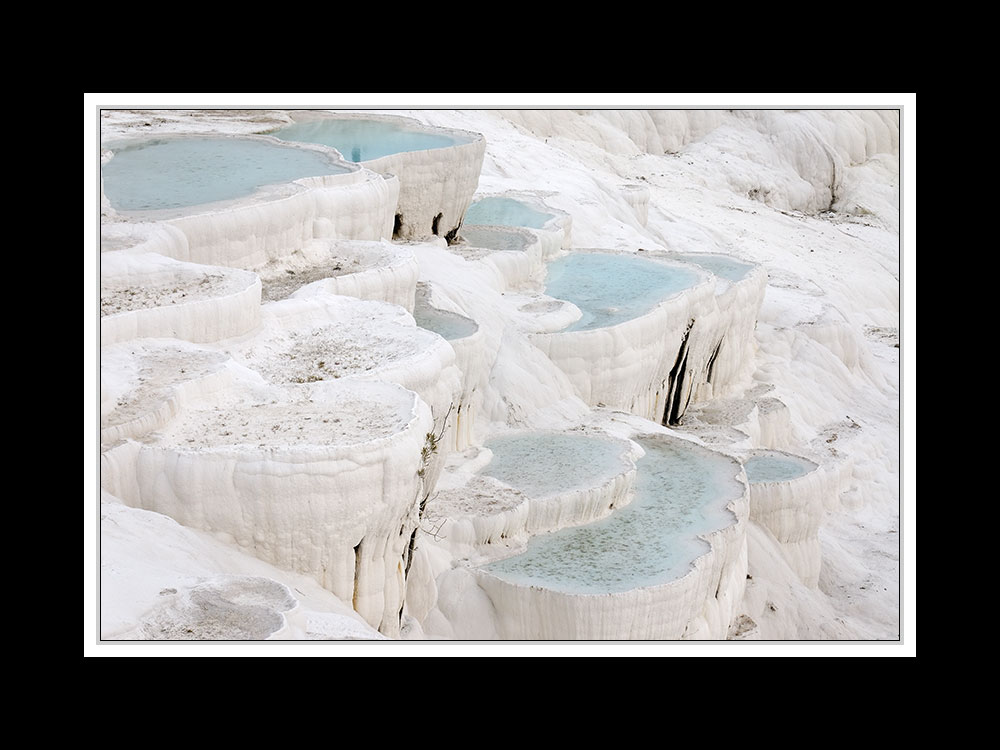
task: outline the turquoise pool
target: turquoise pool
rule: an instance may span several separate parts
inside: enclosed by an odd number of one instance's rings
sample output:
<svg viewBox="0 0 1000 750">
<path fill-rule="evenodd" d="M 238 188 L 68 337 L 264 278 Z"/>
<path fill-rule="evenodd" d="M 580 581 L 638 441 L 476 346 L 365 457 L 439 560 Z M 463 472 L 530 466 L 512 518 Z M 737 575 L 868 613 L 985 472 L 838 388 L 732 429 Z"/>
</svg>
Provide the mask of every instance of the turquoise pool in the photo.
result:
<svg viewBox="0 0 1000 750">
<path fill-rule="evenodd" d="M 363 162 L 398 153 L 441 148 L 471 142 L 471 139 L 455 135 L 421 131 L 418 126 L 408 126 L 398 123 L 374 119 L 340 118 L 324 118 L 315 120 L 299 122 L 271 133 L 271 135 L 282 140 L 319 144 L 336 148 L 346 160 L 353 162 Z"/>
<path fill-rule="evenodd" d="M 516 252 L 523 252 L 529 244 L 529 239 L 518 232 L 499 229 L 494 229 L 478 226 L 462 226 L 461 236 L 470 246 L 484 248 L 497 251 Z"/>
<path fill-rule="evenodd" d="M 705 269 L 719 277 L 731 281 L 738 281 L 742 279 L 753 269 L 754 265 L 737 260 L 731 256 L 712 254 L 678 254 L 674 256 L 679 260 L 697 265 Z"/>
<path fill-rule="evenodd" d="M 569 491 L 597 486 L 625 471 L 628 466 L 622 455 L 626 448 L 623 443 L 581 434 L 543 433 L 523 433 L 498 437 L 487 441 L 485 446 L 493 452 L 493 459 L 480 473 L 499 480 L 519 490 L 529 497 L 539 498 Z"/>
<path fill-rule="evenodd" d="M 788 481 L 806 475 L 817 468 L 816 464 L 804 458 L 776 452 L 765 454 L 755 455 L 745 461 L 744 466 L 748 481 L 752 483 Z"/>
<path fill-rule="evenodd" d="M 701 277 L 697 272 L 679 265 L 670 265 L 631 255 L 592 253 L 575 253 L 549 263 L 545 291 L 546 295 L 574 303 L 582 312 L 582 317 L 564 330 L 569 331 L 588 330 L 615 325 L 645 314 L 661 301 L 697 284 Z"/>
<path fill-rule="evenodd" d="M 289 182 L 304 177 L 344 173 L 350 169 L 318 152 L 250 139 L 212 137 L 159 139 L 138 143 L 107 144 L 115 156 L 101 168 L 105 194 L 115 210 L 127 211 L 174 209 L 245 197 L 264 185 Z"/>
<path fill-rule="evenodd" d="M 543 228 L 548 221 L 554 218 L 552 214 L 540 212 L 530 206 L 515 199 L 504 197 L 487 197 L 472 203 L 466 212 L 464 221 L 465 225 L 486 225 L 524 227 L 539 229 Z"/>
<path fill-rule="evenodd" d="M 744 487 L 735 479 L 737 468 L 732 460 L 684 441 L 656 437 L 638 440 L 647 453 L 639 460 L 635 497 L 632 502 L 601 521 L 534 537 L 524 553 L 483 567 L 492 574 L 511 583 L 544 588 L 571 594 L 606 594 L 666 583 L 686 574 L 694 560 L 709 550 L 709 544 L 698 537 L 734 523 L 734 515 L 725 506 L 742 495 Z"/>
<path fill-rule="evenodd" d="M 447 340 L 457 340 L 471 335 L 478 330 L 478 323 L 462 315 L 433 307 L 426 302 L 418 295 L 415 303 L 413 315 L 418 326 L 422 328 L 436 333 Z"/>
</svg>

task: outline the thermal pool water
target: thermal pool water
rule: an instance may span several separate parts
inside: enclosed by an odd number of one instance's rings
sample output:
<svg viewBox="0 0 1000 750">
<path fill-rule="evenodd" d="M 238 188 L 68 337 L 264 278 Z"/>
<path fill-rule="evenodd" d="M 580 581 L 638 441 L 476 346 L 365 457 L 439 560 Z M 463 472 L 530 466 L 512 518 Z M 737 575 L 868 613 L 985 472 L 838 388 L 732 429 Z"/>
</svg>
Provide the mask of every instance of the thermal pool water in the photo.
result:
<svg viewBox="0 0 1000 750">
<path fill-rule="evenodd" d="M 548 221 L 555 217 L 551 214 L 540 212 L 528 205 L 512 198 L 498 197 L 486 197 L 470 205 L 465 215 L 464 225 L 485 225 L 523 227 L 538 229 L 543 228 Z"/>
<path fill-rule="evenodd" d="M 753 265 L 738 260 L 730 256 L 719 254 L 702 254 L 676 254 L 672 256 L 678 260 L 696 265 L 712 273 L 718 277 L 730 281 L 740 281 L 753 269 Z"/>
<path fill-rule="evenodd" d="M 523 234 L 513 231 L 476 226 L 464 226 L 461 231 L 461 236 L 470 246 L 503 252 L 523 252 L 529 244 L 529 239 Z"/>
<path fill-rule="evenodd" d="M 696 271 L 677 265 L 671 265 L 632 255 L 620 255 L 605 253 L 573 253 L 548 264 L 545 292 L 548 296 L 572 302 L 583 312 L 582 317 L 564 330 L 568 331 L 587 330 L 615 325 L 637 317 L 649 311 L 661 301 L 695 285 L 701 279 Z"/>
<path fill-rule="evenodd" d="M 748 480 L 751 484 L 766 482 L 785 482 L 806 475 L 817 468 L 816 464 L 804 458 L 783 453 L 773 452 L 753 456 L 744 461 L 744 466 Z"/>
<path fill-rule="evenodd" d="M 528 496 L 537 498 L 595 486 L 623 472 L 627 467 L 623 454 L 624 443 L 587 435 L 549 433 L 514 434 L 493 438 L 484 444 L 493 454 L 493 458 L 481 473 L 499 480 L 519 490 Z"/>
<path fill-rule="evenodd" d="M 601 521 L 534 537 L 524 553 L 484 566 L 488 572 L 512 584 L 539 587 L 570 594 L 606 594 L 661 584 L 685 575 L 694 560 L 709 550 L 709 544 L 698 537 L 733 523 L 735 517 L 725 506 L 742 495 L 743 487 L 736 479 L 738 468 L 731 459 L 682 440 L 650 437 L 637 440 L 647 452 L 637 463 L 636 495 L 632 502 Z M 562 481 L 566 467 L 555 467 L 523 448 L 518 460 L 523 464 L 532 464 L 542 486 L 557 479 Z M 512 469 L 516 467 L 513 456 L 509 461 Z"/>
<path fill-rule="evenodd" d="M 478 324 L 469 318 L 459 314 L 439 309 L 431 305 L 418 294 L 415 303 L 413 315 L 417 325 L 421 328 L 436 333 L 446 340 L 457 340 L 471 335 L 478 330 Z"/>
<path fill-rule="evenodd" d="M 335 148 L 348 160 L 355 163 L 372 160 L 397 153 L 442 148 L 469 142 L 469 140 L 456 135 L 420 131 L 394 122 L 349 118 L 325 118 L 316 120 L 299 122 L 269 134 L 282 140 L 318 144 Z"/>
<path fill-rule="evenodd" d="M 175 138 L 109 145 L 115 156 L 102 167 L 104 192 L 113 207 L 121 211 L 174 209 L 246 197 L 265 185 L 284 183 L 305 177 L 347 173 L 349 168 L 320 152 L 253 139 L 216 137 L 212 138 Z"/>
</svg>

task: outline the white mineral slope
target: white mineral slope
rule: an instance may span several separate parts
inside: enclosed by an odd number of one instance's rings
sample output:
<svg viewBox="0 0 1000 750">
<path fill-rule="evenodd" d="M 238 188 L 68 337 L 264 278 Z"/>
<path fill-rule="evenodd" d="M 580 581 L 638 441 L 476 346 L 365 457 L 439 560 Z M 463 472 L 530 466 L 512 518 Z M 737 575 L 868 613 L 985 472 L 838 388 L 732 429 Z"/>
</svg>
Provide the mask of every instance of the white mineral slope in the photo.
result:
<svg viewBox="0 0 1000 750">
<path fill-rule="evenodd" d="M 461 374 L 461 394 L 456 405 L 449 434 L 450 441 L 444 445 L 450 451 L 460 451 L 472 445 L 477 413 L 480 408 L 478 394 L 486 380 L 496 348 L 487 345 L 487 335 L 473 320 L 475 330 L 465 336 L 448 340 L 455 355 L 455 363 Z M 470 321 L 472 320 L 457 310 L 453 302 L 436 294 L 434 284 L 424 283 L 418 293 L 429 307 Z"/>
<path fill-rule="evenodd" d="M 117 640 L 214 640 L 383 639 L 352 608 L 307 576 L 293 574 L 255 558 L 227 540 L 223 534 L 212 534 L 188 528 L 159 513 L 128 507 L 112 495 L 101 492 L 101 638 Z M 149 554 L 155 540 L 156 555 Z"/>
<path fill-rule="evenodd" d="M 102 224 L 100 228 L 100 250 L 102 254 L 127 250 L 139 254 L 145 253 L 162 255 L 176 258 L 186 252 L 186 239 L 182 232 L 168 224 L 157 222 L 120 222 Z"/>
<path fill-rule="evenodd" d="M 648 224 L 648 208 L 650 193 L 648 188 L 643 185 L 622 185 L 621 190 L 622 194 L 626 201 L 632 208 L 640 225 L 644 227 Z"/>
<path fill-rule="evenodd" d="M 411 114 L 431 124 L 447 123 L 485 133 L 488 145 L 480 186 L 481 191 L 531 190 L 552 191 L 545 202 L 573 215 L 574 244 L 634 250 L 638 247 L 688 252 L 724 252 L 762 265 L 770 278 L 757 326 L 756 382 L 774 387 L 770 395 L 784 404 L 781 422 L 787 436 L 768 435 L 771 445 L 789 450 L 806 445 L 834 458 L 851 457 L 851 485 L 839 510 L 829 511 L 819 534 L 824 557 L 818 592 L 790 597 L 781 617 L 760 616 L 759 637 L 769 639 L 824 637 L 894 639 L 900 634 L 899 417 L 899 302 L 900 282 L 898 113 L 870 111 L 730 112 L 428 112 Z M 765 542 L 749 546 L 757 590 L 792 591 L 772 561 L 782 555 Z M 621 184 L 643 184 L 651 191 L 645 228 L 621 193 Z M 865 595 L 865 608 L 855 606 L 859 592 Z M 839 627 L 823 629 L 832 614 Z"/>
<path fill-rule="evenodd" d="M 477 259 L 495 268 L 504 281 L 504 290 L 516 290 L 529 284 L 543 272 L 545 261 L 557 255 L 562 248 L 562 236 L 556 232 L 516 227 L 478 225 L 464 229 L 462 236 L 463 242 L 452 250 Z M 523 250 L 508 250 L 498 249 L 489 243 L 490 234 L 520 239 L 523 244 Z"/>
<path fill-rule="evenodd" d="M 614 469 L 593 475 L 582 460 L 565 478 L 562 486 L 546 492 L 521 490 L 479 471 L 493 457 L 489 448 L 473 449 L 462 460 L 449 462 L 427 507 L 427 515 L 436 531 L 435 536 L 439 546 L 449 550 L 455 558 L 478 557 L 480 562 L 508 554 L 505 548 L 523 546 L 532 535 L 593 522 L 605 517 L 615 509 L 627 505 L 633 497 L 636 473 L 635 460 L 643 450 L 631 441 L 610 438 L 605 432 L 585 432 L 593 441 L 604 441 L 611 450 L 619 450 L 619 459 Z M 492 437 L 522 436 L 536 439 L 547 433 L 514 431 L 498 433 Z"/>
</svg>

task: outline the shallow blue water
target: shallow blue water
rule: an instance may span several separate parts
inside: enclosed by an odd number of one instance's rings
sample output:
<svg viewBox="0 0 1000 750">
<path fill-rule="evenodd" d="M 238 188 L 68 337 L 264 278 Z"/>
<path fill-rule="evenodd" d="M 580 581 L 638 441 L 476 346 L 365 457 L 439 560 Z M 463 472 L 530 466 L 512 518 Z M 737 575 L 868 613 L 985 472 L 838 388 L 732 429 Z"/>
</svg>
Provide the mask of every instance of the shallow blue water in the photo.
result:
<svg viewBox="0 0 1000 750">
<path fill-rule="evenodd" d="M 260 186 L 287 182 L 304 177 L 343 173 L 349 170 L 321 153 L 254 140 L 206 137 L 163 139 L 134 144 L 108 145 L 116 154 L 102 169 L 105 194 L 117 210 L 155 210 L 185 207 L 249 196 Z"/>
<path fill-rule="evenodd" d="M 490 440 L 484 445 L 494 453 L 492 460 L 481 472 L 520 490 L 529 497 L 539 498 L 558 493 L 596 486 L 623 472 L 626 466 L 622 457 L 624 446 L 620 443 L 582 434 L 535 433 L 501 436 Z"/>
<path fill-rule="evenodd" d="M 636 256 L 594 253 L 575 253 L 556 260 L 548 264 L 545 293 L 550 296 L 572 302 L 583 312 L 582 317 L 564 330 L 569 331 L 586 330 L 615 325 L 642 315 L 652 309 L 657 303 L 697 283 L 701 277 L 694 271 L 677 265 L 667 265 Z"/>
<path fill-rule="evenodd" d="M 490 225 L 524 227 L 541 229 L 554 215 L 537 211 L 530 206 L 512 198 L 502 197 L 486 197 L 470 205 L 465 215 L 464 225 Z"/>
<path fill-rule="evenodd" d="M 299 122 L 269 134 L 282 140 L 319 144 L 336 148 L 347 161 L 358 162 L 367 161 L 396 153 L 441 148 L 471 141 L 465 137 L 426 132 L 395 123 L 378 120 L 324 118 L 313 121 Z"/>
<path fill-rule="evenodd" d="M 757 455 L 745 460 L 744 466 L 748 481 L 751 483 L 788 481 L 805 475 L 817 468 L 816 464 L 803 458 L 779 453 Z"/>
<path fill-rule="evenodd" d="M 730 256 L 715 254 L 679 254 L 674 256 L 679 260 L 697 265 L 709 271 L 718 277 L 732 281 L 738 281 L 744 278 L 754 266 L 738 260 Z"/>
<path fill-rule="evenodd" d="M 465 316 L 436 308 L 428 304 L 418 297 L 415 303 L 413 315 L 418 326 L 425 329 L 436 333 L 447 340 L 457 340 L 468 336 L 478 331 L 478 324 Z"/>
<path fill-rule="evenodd" d="M 499 229 L 493 229 L 477 226 L 463 226 L 461 237 L 471 246 L 499 251 L 518 252 L 523 252 L 529 243 L 529 239 L 518 232 Z"/>
<path fill-rule="evenodd" d="M 571 594 L 603 594 L 665 583 L 685 575 L 695 559 L 709 550 L 709 545 L 698 536 L 733 524 L 735 518 L 724 506 L 742 495 L 743 488 L 735 479 L 737 468 L 730 459 L 682 441 L 651 438 L 638 441 L 647 452 L 639 461 L 634 501 L 599 522 L 533 537 L 524 553 L 483 567 L 487 571 L 511 583 L 541 587 Z"/>
</svg>

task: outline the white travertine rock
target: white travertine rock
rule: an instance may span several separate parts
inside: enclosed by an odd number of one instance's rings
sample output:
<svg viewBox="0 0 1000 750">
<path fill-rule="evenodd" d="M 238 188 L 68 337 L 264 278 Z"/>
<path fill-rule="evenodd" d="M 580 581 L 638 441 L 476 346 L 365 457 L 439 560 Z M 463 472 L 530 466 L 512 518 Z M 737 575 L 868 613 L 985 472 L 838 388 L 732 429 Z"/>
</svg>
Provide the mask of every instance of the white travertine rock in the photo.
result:
<svg viewBox="0 0 1000 750">
<path fill-rule="evenodd" d="M 648 207 L 650 196 L 649 188 L 641 185 L 621 185 L 620 190 L 622 195 L 635 212 L 637 220 L 641 226 L 646 226 L 648 221 Z"/>
<path fill-rule="evenodd" d="M 451 247 L 451 251 L 469 260 L 479 261 L 496 270 L 497 276 L 503 280 L 502 289 L 508 290 L 521 288 L 543 272 L 545 262 L 559 253 L 562 247 L 560 236 L 556 233 L 516 227 L 479 225 L 467 228 L 462 235 L 463 243 Z"/>
<path fill-rule="evenodd" d="M 448 433 L 449 440 L 445 447 L 449 450 L 460 451 L 472 444 L 477 408 L 475 393 L 488 374 L 488 359 L 484 357 L 486 336 L 477 323 L 461 313 L 439 308 L 434 304 L 434 284 L 421 282 L 417 290 L 417 304 L 432 315 L 436 315 L 450 325 L 461 324 L 463 330 L 472 330 L 466 335 L 457 335 L 460 331 L 445 337 L 455 353 L 455 364 L 461 373 L 461 393 L 456 406 Z"/>
<path fill-rule="evenodd" d="M 370 240 L 389 239 L 392 235 L 392 213 L 398 199 L 399 180 L 359 169 L 350 173 L 302 179 L 274 189 L 263 196 L 236 202 L 234 206 L 165 220 L 185 234 L 188 245 L 186 255 L 178 259 L 199 263 L 247 268 L 256 267 L 294 252 L 315 238 Z"/>
<path fill-rule="evenodd" d="M 101 543 L 100 564 L 102 640 L 161 640 L 168 637 L 181 640 L 338 639 L 384 639 L 347 605 L 310 578 L 284 571 L 247 554 L 218 534 L 213 535 L 179 525 L 175 520 L 158 513 L 130 507 L 103 490 L 100 505 Z"/>
<path fill-rule="evenodd" d="M 695 385 L 694 402 L 722 397 L 739 391 L 749 380 L 755 365 L 756 344 L 755 331 L 758 314 L 765 295 L 768 277 L 763 268 L 756 266 L 743 279 L 733 282 L 719 281 L 716 288 L 716 299 L 722 335 L 716 340 L 721 342 L 713 361 L 710 356 L 711 366 L 706 365 L 701 376 L 695 375 Z"/>
<path fill-rule="evenodd" d="M 750 518 L 772 533 L 786 562 L 807 587 L 815 587 L 818 583 L 822 561 L 821 548 L 818 534 L 826 508 L 839 505 L 838 499 L 842 488 L 839 469 L 830 474 L 824 467 L 808 462 L 813 468 L 802 476 L 780 481 L 750 481 Z M 756 452 L 752 455 L 780 455 L 772 451 Z M 795 460 L 805 463 L 800 457 L 794 456 Z"/>
<path fill-rule="evenodd" d="M 435 532 L 435 541 L 455 558 L 460 559 L 482 554 L 482 549 L 490 545 L 514 546 L 525 543 L 530 500 L 518 490 L 505 485 L 492 477 L 476 475 L 468 478 L 465 483 L 454 487 L 441 488 L 440 483 L 427 507 L 427 518 Z"/>
<path fill-rule="evenodd" d="M 631 157 L 647 154 L 684 153 L 690 159 L 704 159 L 724 175 L 729 190 L 756 199 L 776 208 L 814 213 L 829 208 L 844 187 L 850 168 L 876 159 L 881 154 L 899 154 L 899 112 L 892 110 L 825 110 L 788 112 L 779 110 L 597 111 L 507 111 L 502 116 L 539 136 L 587 143 L 615 155 Z"/>
<path fill-rule="evenodd" d="M 167 224 L 160 222 L 150 223 L 121 221 L 116 223 L 103 223 L 100 228 L 100 253 L 112 253 L 119 251 L 156 254 L 176 258 L 187 253 L 187 239 L 181 231 Z"/>
<path fill-rule="evenodd" d="M 125 439 L 138 439 L 162 427 L 185 407 L 234 386 L 236 377 L 228 356 L 220 352 L 191 345 L 179 340 L 144 339 L 105 346 L 101 350 L 101 443 L 108 446 Z"/>
<path fill-rule="evenodd" d="M 385 241 L 313 240 L 295 253 L 256 269 L 262 280 L 264 299 L 270 301 L 280 300 L 289 296 L 300 297 L 316 294 L 333 294 L 387 302 L 400 306 L 412 313 L 416 286 L 419 275 L 419 266 L 410 248 Z"/>
<path fill-rule="evenodd" d="M 411 315 L 401 307 L 383 302 L 317 293 L 299 296 L 266 305 L 261 312 L 261 327 L 250 336 L 225 344 L 237 361 L 258 372 L 270 382 L 278 384 L 365 380 L 379 380 L 398 384 L 417 393 L 430 408 L 435 420 L 434 435 L 443 435 L 454 420 L 453 414 L 461 395 L 461 375 L 455 364 L 454 350 L 441 336 L 416 326 Z M 444 449 L 452 442 L 444 439 Z"/>
<path fill-rule="evenodd" d="M 665 424 L 681 417 L 689 402 L 721 396 L 745 384 L 753 373 L 755 344 L 753 332 L 767 277 L 763 271 L 755 270 L 742 280 L 724 285 L 719 294 L 715 277 L 706 275 L 701 282 L 663 301 L 646 314 L 617 325 L 587 330 L 534 334 L 530 338 L 572 381 L 579 396 L 588 404 L 620 409 Z M 684 361 L 685 365 L 672 380 L 669 374 Z"/>
<path fill-rule="evenodd" d="M 260 186 L 249 196 L 177 208 L 138 210 L 115 210 L 104 200 L 102 224 L 120 222 L 139 223 L 156 222 L 179 230 L 184 240 L 167 242 L 163 248 L 147 248 L 179 260 L 211 265 L 251 268 L 292 253 L 314 238 L 374 240 L 391 238 L 394 214 L 399 196 L 399 181 L 391 175 L 381 175 L 340 160 L 335 150 L 320 145 L 282 143 L 282 147 L 318 152 L 330 158 L 331 174 Z M 242 140 L 276 144 L 281 143 L 269 135 L 241 135 Z"/>
<path fill-rule="evenodd" d="M 103 253 L 101 257 L 101 346 L 137 338 L 176 338 L 198 343 L 212 342 L 246 333 L 258 324 L 260 308 L 260 281 L 254 273 L 225 267 L 214 267 L 182 262 L 157 254 L 120 251 Z"/>
<path fill-rule="evenodd" d="M 781 449 L 788 449 L 793 448 L 794 436 L 789 409 L 781 400 L 771 397 L 764 397 L 757 402 L 757 418 L 758 432 L 756 444 L 764 448 Z"/>
<path fill-rule="evenodd" d="M 425 436 L 433 429 L 429 408 L 411 392 L 387 383 L 320 383 L 285 390 L 282 399 L 229 395 L 228 403 L 185 410 L 145 445 L 105 453 L 102 459 L 102 486 L 130 505 L 160 512 L 188 527 L 229 534 L 238 545 L 264 561 L 311 576 L 343 600 L 352 602 L 355 610 L 385 635 L 397 635 L 405 594 L 404 574 L 410 537 L 418 521 L 416 504 L 425 491 L 422 470 Z"/>
<path fill-rule="evenodd" d="M 573 420 L 587 410 L 586 406 L 575 394 L 565 375 L 521 333 L 511 326 L 505 313 L 509 303 L 503 291 L 505 283 L 493 266 L 483 262 L 467 260 L 446 249 L 427 244 L 412 246 L 420 262 L 422 278 L 433 290 L 429 301 L 437 308 L 459 314 L 476 322 L 479 328 L 470 342 L 469 356 L 464 367 L 461 432 L 469 431 L 468 442 L 458 443 L 462 448 L 483 439 L 490 422 L 497 421 L 512 426 L 532 426 L 527 419 L 538 409 L 557 409 Z"/>
<path fill-rule="evenodd" d="M 455 362 L 462 374 L 462 392 L 455 411 L 449 435 L 453 438 L 448 446 L 449 450 L 462 450 L 472 444 L 478 413 L 480 409 L 477 394 L 480 384 L 488 375 L 482 356 L 484 335 L 479 329 L 474 333 L 464 338 L 448 341 L 455 353 Z"/>
</svg>

